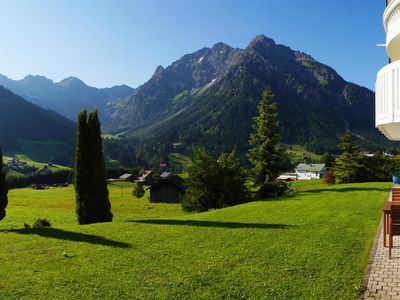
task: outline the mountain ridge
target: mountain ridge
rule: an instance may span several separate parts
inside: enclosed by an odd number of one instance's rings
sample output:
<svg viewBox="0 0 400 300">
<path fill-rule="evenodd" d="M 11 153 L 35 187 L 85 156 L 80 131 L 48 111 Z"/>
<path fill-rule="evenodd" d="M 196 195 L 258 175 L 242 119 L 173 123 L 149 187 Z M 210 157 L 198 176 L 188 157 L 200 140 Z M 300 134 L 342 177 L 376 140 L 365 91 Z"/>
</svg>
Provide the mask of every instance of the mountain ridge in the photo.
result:
<svg viewBox="0 0 400 300">
<path fill-rule="evenodd" d="M 53 110 L 63 115 L 71 120 L 76 120 L 78 112 L 84 108 L 92 110 L 97 108 L 106 122 L 107 116 L 104 111 L 110 101 L 127 96 L 133 93 L 134 89 L 126 85 L 119 85 L 107 88 L 97 88 L 87 85 L 79 78 L 72 76 L 63 79 L 57 82 L 40 75 L 28 75 L 19 80 L 13 80 L 4 75 L 0 74 L 0 85 L 1 85 L 31 102 L 44 108 Z"/>
<path fill-rule="evenodd" d="M 108 111 L 112 115 L 108 130 L 120 130 L 125 132 L 125 136 L 145 139 L 151 137 L 163 137 L 175 143 L 184 143 L 187 147 L 204 144 L 216 151 L 232 149 L 234 146 L 245 152 L 248 146 L 248 137 L 252 130 L 252 119 L 256 114 L 257 104 L 264 89 L 270 88 L 275 96 L 282 130 L 282 142 L 289 144 L 300 144 L 310 150 L 320 153 L 336 149 L 339 135 L 349 131 L 359 138 L 363 146 L 372 150 L 379 149 L 390 143 L 374 128 L 374 93 L 368 89 L 346 81 L 332 68 L 317 61 L 309 55 L 279 44 L 263 35 L 258 35 L 243 49 L 236 49 L 222 43 L 185 55 L 165 68 L 157 68 L 151 79 L 137 89 L 133 95 L 120 100 L 119 107 L 110 107 Z"/>
<path fill-rule="evenodd" d="M 55 112 L 40 107 L 11 92 L 11 91 L 1 86 L 0 87 L 0 120 L 0 147 L 6 151 L 13 151 L 21 149 L 21 143 L 28 141 L 35 142 L 52 143 L 57 142 L 59 152 L 51 159 L 49 156 L 49 160 L 66 162 L 72 154 L 76 127 L 75 123 Z"/>
</svg>

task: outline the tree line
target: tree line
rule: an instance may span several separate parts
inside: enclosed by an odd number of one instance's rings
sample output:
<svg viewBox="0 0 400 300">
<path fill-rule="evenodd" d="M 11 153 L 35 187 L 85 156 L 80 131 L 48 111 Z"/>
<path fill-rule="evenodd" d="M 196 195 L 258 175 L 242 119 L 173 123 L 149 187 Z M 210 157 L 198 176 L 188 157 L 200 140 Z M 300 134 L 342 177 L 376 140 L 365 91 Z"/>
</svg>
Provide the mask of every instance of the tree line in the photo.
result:
<svg viewBox="0 0 400 300">
<path fill-rule="evenodd" d="M 273 94 L 267 89 L 262 95 L 261 100 L 258 105 L 258 114 L 254 119 L 254 131 L 249 140 L 250 147 L 248 158 L 252 166 L 249 172 L 242 167 L 236 150 L 229 153 L 222 153 L 216 161 L 202 147 L 196 150 L 193 156 L 191 165 L 188 169 L 188 177 L 186 181 L 186 191 L 182 201 L 182 208 L 187 211 L 201 211 L 235 205 L 253 200 L 257 200 L 284 194 L 288 189 L 287 184 L 277 181 L 277 177 L 284 168 L 284 149 L 280 147 L 281 130 L 278 123 L 278 118 L 276 110 L 276 104 L 272 103 Z"/>
</svg>

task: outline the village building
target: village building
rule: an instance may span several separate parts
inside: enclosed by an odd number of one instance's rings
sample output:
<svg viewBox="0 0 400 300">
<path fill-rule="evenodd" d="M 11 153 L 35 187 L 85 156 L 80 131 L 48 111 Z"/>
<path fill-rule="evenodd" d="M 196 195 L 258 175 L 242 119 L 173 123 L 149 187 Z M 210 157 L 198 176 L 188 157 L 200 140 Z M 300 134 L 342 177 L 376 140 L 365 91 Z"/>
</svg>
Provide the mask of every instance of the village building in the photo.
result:
<svg viewBox="0 0 400 300">
<path fill-rule="evenodd" d="M 287 182 L 291 181 L 295 181 L 297 180 L 297 176 L 296 173 L 284 173 L 280 175 L 277 179 L 279 181 L 283 181 Z"/>
<path fill-rule="evenodd" d="M 295 175 L 296 173 L 297 180 L 305 180 L 318 179 L 323 178 L 326 172 L 326 169 L 325 164 L 300 164 L 296 167 L 295 171 Z"/>
<path fill-rule="evenodd" d="M 135 178 L 136 177 L 132 174 L 126 173 L 124 174 L 119 177 L 119 181 L 127 181 L 132 182 Z"/>
<path fill-rule="evenodd" d="M 174 203 L 179 202 L 184 192 L 184 179 L 177 175 L 170 174 L 164 178 L 161 177 L 161 180 L 153 184 L 150 188 L 150 202 L 155 202 Z"/>
<path fill-rule="evenodd" d="M 152 185 L 154 183 L 153 176 L 153 171 L 149 170 L 145 170 L 143 174 L 140 176 L 136 182 L 137 182 L 143 185 Z"/>
</svg>

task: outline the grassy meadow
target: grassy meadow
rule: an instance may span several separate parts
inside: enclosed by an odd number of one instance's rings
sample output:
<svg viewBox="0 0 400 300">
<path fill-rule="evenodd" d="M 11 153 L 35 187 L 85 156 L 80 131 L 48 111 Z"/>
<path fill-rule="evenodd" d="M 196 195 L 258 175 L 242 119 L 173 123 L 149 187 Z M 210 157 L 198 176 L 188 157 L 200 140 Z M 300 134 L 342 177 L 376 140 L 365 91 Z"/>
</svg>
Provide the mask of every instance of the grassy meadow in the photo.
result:
<svg viewBox="0 0 400 300">
<path fill-rule="evenodd" d="M 75 216 L 73 187 L 44 190 L 18 189 L 10 191 L 6 218 L 0 222 L 0 299 L 126 299 L 144 298 L 157 299 L 218 299 L 222 298 L 277 299 L 357 299 L 382 211 L 391 183 L 370 183 L 327 186 L 318 181 L 294 184 L 300 192 L 270 201 L 260 201 L 198 214 L 184 214 L 178 204 L 150 204 L 146 197 L 136 200 L 131 194 L 131 184 L 114 184 L 109 186 L 114 222 L 88 225 L 78 225 Z M 46 218 L 53 224 L 51 229 L 23 229 L 23 223 L 32 224 L 37 218 Z"/>
</svg>

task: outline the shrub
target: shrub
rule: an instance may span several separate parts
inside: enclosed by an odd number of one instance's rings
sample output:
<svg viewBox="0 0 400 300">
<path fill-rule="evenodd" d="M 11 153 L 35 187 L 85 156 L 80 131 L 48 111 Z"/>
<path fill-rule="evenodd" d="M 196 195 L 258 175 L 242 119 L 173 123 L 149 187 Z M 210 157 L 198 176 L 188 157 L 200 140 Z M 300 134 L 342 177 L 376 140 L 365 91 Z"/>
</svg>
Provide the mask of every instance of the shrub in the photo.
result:
<svg viewBox="0 0 400 300">
<path fill-rule="evenodd" d="M 282 181 L 271 181 L 273 182 L 266 183 L 260 186 L 256 194 L 256 198 L 259 199 L 275 197 L 284 195 L 290 192 L 291 190 L 287 183 Z"/>
<path fill-rule="evenodd" d="M 324 176 L 324 182 L 329 185 L 331 185 L 335 184 L 335 179 L 334 175 L 331 171 L 327 171 Z"/>
<path fill-rule="evenodd" d="M 46 219 L 44 219 L 38 218 L 34 224 L 33 223 L 32 228 L 36 228 L 34 229 L 40 228 L 51 227 L 51 223 Z"/>
</svg>

